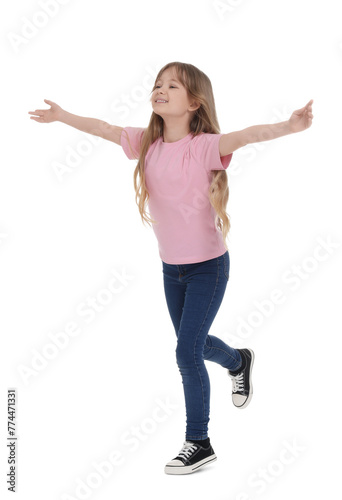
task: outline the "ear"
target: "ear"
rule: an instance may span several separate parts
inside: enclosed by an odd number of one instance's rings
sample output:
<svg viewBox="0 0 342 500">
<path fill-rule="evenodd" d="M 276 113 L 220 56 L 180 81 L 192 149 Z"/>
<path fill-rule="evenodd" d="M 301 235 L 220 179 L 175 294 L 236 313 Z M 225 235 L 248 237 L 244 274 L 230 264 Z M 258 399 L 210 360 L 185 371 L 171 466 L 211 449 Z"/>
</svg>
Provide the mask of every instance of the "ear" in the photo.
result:
<svg viewBox="0 0 342 500">
<path fill-rule="evenodd" d="M 193 101 L 190 105 L 190 111 L 195 111 L 200 108 L 201 104 L 196 101 Z"/>
</svg>

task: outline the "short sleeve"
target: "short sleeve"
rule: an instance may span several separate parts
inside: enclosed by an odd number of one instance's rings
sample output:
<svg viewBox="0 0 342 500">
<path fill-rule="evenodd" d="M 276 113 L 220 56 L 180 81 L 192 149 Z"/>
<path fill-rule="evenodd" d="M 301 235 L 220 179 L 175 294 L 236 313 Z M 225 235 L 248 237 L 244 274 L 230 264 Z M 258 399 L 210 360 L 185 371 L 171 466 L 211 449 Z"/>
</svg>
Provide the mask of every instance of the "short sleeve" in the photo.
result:
<svg viewBox="0 0 342 500">
<path fill-rule="evenodd" d="M 204 133 L 197 136 L 197 141 L 195 141 L 195 153 L 199 160 L 207 171 L 218 170 L 225 170 L 229 165 L 231 161 L 233 153 L 221 157 L 219 151 L 219 145 L 220 137 L 224 134 L 214 134 Z"/>
<path fill-rule="evenodd" d="M 143 134 L 143 132 L 147 129 L 138 127 L 125 127 L 122 131 L 120 139 L 120 142 L 124 152 L 129 159 L 138 159 L 140 151 L 141 142 Z M 133 151 L 131 151 L 131 146 L 132 148 Z"/>
</svg>

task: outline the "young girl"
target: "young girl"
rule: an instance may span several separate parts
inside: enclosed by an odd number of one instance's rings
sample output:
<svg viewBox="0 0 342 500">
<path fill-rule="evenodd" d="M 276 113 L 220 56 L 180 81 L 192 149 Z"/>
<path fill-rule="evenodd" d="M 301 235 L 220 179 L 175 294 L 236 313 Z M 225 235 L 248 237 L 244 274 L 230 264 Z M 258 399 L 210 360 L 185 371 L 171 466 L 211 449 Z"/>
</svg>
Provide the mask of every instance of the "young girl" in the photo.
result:
<svg viewBox="0 0 342 500">
<path fill-rule="evenodd" d="M 96 135 L 120 145 L 128 158 L 138 160 L 134 173 L 135 200 L 143 223 L 151 223 L 158 241 L 166 301 L 177 338 L 176 359 L 182 379 L 186 410 L 186 429 L 183 447 L 175 458 L 165 465 L 166 474 L 189 474 L 217 459 L 208 436 L 208 428 L 210 405 L 210 382 L 204 360 L 210 360 L 222 366 L 232 380 L 232 401 L 236 408 L 243 409 L 250 403 L 253 391 L 251 374 L 255 355 L 251 349 L 234 349 L 218 338 L 208 333 L 222 301 L 229 277 L 230 262 L 226 239 L 231 225 L 225 210 L 229 195 L 226 171 L 234 151 L 248 144 L 277 138 L 291 133 L 305 130 L 312 125 L 312 99 L 302 108 L 293 112 L 289 120 L 274 124 L 253 126 L 239 131 L 221 134 L 217 118 L 211 82 L 203 72 L 191 64 L 172 62 L 164 66 L 158 73 L 151 94 L 152 114 L 147 128 L 114 126 L 100 120 L 77 116 L 67 112 L 52 101 L 45 100 L 51 109 L 30 111 L 31 118 L 41 123 L 59 121 L 85 132 Z M 152 219 L 146 213 L 147 202 Z"/>
</svg>

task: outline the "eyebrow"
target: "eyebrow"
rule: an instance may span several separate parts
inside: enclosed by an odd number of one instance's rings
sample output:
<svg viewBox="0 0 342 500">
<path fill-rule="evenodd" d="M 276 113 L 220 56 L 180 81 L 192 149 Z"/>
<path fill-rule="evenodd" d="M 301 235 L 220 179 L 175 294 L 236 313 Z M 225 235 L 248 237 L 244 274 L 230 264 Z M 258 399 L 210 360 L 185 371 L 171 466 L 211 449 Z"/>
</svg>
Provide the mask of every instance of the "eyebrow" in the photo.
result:
<svg viewBox="0 0 342 500">
<path fill-rule="evenodd" d="M 181 83 L 177 80 L 175 79 L 171 79 L 168 81 L 173 81 L 179 83 Z M 163 81 L 161 78 L 157 80 L 157 82 L 162 81 Z"/>
</svg>

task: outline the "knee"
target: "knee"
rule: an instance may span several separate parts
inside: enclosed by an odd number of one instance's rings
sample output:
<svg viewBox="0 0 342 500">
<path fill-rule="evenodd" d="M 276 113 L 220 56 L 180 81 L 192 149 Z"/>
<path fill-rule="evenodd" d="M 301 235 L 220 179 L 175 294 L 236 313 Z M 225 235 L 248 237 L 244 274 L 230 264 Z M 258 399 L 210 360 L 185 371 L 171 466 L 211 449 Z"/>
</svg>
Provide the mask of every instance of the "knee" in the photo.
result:
<svg viewBox="0 0 342 500">
<path fill-rule="evenodd" d="M 184 366 L 182 367 L 191 366 L 195 366 L 197 362 L 200 362 L 203 358 L 203 348 L 201 349 L 197 348 L 192 345 L 186 344 L 180 341 L 178 341 L 176 349 L 176 358 L 178 366 Z"/>
<path fill-rule="evenodd" d="M 185 343 L 178 341 L 177 346 L 175 351 L 176 355 L 176 359 L 178 366 L 187 366 L 192 363 L 193 357 L 193 353 L 189 347 L 189 346 L 185 345 Z"/>
<path fill-rule="evenodd" d="M 203 349 L 203 356 L 205 360 L 209 360 L 211 359 L 213 355 L 212 342 L 209 336 L 208 335 Z"/>
</svg>

